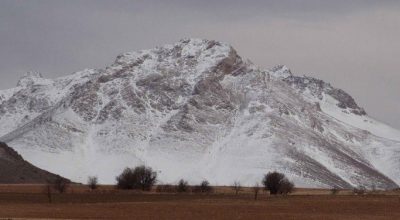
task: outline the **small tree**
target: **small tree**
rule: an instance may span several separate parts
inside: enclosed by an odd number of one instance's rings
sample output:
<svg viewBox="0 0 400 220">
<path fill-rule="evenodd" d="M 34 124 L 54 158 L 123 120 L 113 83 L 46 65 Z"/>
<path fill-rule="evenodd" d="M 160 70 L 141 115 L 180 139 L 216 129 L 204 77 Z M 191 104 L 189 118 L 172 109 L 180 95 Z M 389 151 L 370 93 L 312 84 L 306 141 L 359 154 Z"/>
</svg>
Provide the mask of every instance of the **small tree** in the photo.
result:
<svg viewBox="0 0 400 220">
<path fill-rule="evenodd" d="M 362 186 L 359 186 L 353 189 L 353 193 L 356 195 L 364 195 L 366 192 L 366 188 Z"/>
<path fill-rule="evenodd" d="M 69 180 L 63 178 L 59 176 L 54 180 L 53 184 L 53 188 L 60 193 L 62 193 L 66 192 L 67 188 L 68 188 L 70 183 Z"/>
<path fill-rule="evenodd" d="M 205 180 L 200 184 L 200 188 L 201 192 L 206 193 L 208 193 L 212 191 L 212 188 L 207 180 Z"/>
<path fill-rule="evenodd" d="M 89 176 L 88 179 L 87 183 L 88 187 L 92 190 L 94 190 L 98 188 L 98 178 L 95 176 Z"/>
<path fill-rule="evenodd" d="M 255 186 L 252 187 L 252 189 L 254 193 L 254 199 L 257 200 L 258 198 L 258 194 L 261 188 L 260 187 L 258 183 L 256 183 Z"/>
<path fill-rule="evenodd" d="M 144 166 L 140 166 L 133 169 L 131 168 L 127 168 L 116 178 L 117 180 L 117 188 L 122 189 L 140 189 L 144 191 L 150 191 L 152 186 L 156 183 L 157 173 L 153 172 L 152 168 Z"/>
<path fill-rule="evenodd" d="M 135 179 L 134 170 L 131 168 L 125 168 L 121 174 L 116 178 L 117 182 L 117 188 L 122 189 L 134 189 L 135 185 Z"/>
<path fill-rule="evenodd" d="M 213 191 L 213 188 L 212 188 L 207 180 L 203 180 L 205 181 L 202 181 L 200 185 L 199 185 L 194 188 L 194 192 L 207 193 L 209 193 Z"/>
<path fill-rule="evenodd" d="M 236 181 L 235 181 L 232 186 L 232 188 L 235 192 L 236 195 L 238 195 L 239 191 L 242 191 L 242 188 L 240 182 Z"/>
<path fill-rule="evenodd" d="M 276 172 L 269 172 L 268 174 L 264 176 L 264 178 L 262 182 L 264 186 L 265 190 L 269 190 L 271 195 L 281 194 L 285 194 L 285 195 L 292 192 L 294 188 L 294 184 L 287 179 L 284 174 Z"/>
<path fill-rule="evenodd" d="M 136 177 L 136 182 L 137 188 L 141 189 L 144 191 L 150 191 L 152 186 L 155 184 L 157 176 L 157 172 L 153 172 L 152 168 L 143 166 L 140 166 L 135 168 L 134 173 Z"/>
<path fill-rule="evenodd" d="M 188 182 L 183 179 L 181 179 L 178 183 L 177 188 L 177 192 L 181 192 L 180 193 L 184 192 L 188 192 L 189 190 Z"/>
</svg>

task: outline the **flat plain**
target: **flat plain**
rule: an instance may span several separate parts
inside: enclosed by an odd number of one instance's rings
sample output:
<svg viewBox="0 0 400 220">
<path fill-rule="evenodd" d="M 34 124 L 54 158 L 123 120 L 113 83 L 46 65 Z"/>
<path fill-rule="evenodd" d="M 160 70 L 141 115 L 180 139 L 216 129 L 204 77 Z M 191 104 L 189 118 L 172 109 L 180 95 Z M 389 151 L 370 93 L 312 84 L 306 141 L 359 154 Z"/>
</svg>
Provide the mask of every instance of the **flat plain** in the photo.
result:
<svg viewBox="0 0 400 220">
<path fill-rule="evenodd" d="M 50 203 L 44 185 L 0 185 L 0 218 L 11 219 L 189 219 L 193 220 L 200 219 L 268 219 L 279 220 L 283 219 L 316 220 L 332 220 L 336 219 L 351 220 L 371 220 L 400 219 L 400 191 L 370 192 L 365 195 L 353 195 L 352 190 L 343 190 L 332 196 L 330 190 L 314 189 L 298 189 L 292 194 L 288 196 L 272 196 L 261 190 L 258 199 L 254 201 L 254 195 L 250 188 L 245 188 L 237 194 L 229 187 L 217 187 L 214 193 L 208 194 L 186 193 L 165 193 L 116 190 L 111 186 L 102 186 L 98 189 L 93 191 L 82 185 L 71 186 L 66 193 L 61 194 L 52 192 L 52 203 Z"/>
</svg>

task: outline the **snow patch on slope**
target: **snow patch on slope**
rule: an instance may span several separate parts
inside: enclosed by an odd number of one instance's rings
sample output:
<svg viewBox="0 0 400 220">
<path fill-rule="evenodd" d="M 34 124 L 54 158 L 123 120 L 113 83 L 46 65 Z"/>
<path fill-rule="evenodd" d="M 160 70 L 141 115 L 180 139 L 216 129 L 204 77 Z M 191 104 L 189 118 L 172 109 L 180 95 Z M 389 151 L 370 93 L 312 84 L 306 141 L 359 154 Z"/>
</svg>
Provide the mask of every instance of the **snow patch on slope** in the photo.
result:
<svg viewBox="0 0 400 220">
<path fill-rule="evenodd" d="M 329 95 L 325 95 L 323 99 L 320 103 L 321 103 L 321 109 L 326 113 L 338 120 L 347 124 L 363 130 L 369 131 L 371 133 L 380 137 L 386 138 L 394 140 L 400 141 L 400 131 L 380 122 L 379 122 L 367 115 L 362 116 L 353 114 L 350 112 L 336 107 L 338 102 Z"/>
</svg>

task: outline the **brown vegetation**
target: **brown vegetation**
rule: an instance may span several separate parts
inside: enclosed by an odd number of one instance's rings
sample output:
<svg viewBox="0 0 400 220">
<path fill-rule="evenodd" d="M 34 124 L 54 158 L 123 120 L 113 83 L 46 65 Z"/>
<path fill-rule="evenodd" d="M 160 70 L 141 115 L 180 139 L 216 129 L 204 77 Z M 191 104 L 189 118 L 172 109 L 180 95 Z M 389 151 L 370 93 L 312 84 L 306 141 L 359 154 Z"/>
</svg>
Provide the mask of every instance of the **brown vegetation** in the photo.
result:
<svg viewBox="0 0 400 220">
<path fill-rule="evenodd" d="M 50 182 L 53 186 L 54 189 L 60 193 L 64 193 L 68 189 L 70 182 L 70 181 L 66 179 L 61 177 L 57 177 L 53 182 Z"/>
<path fill-rule="evenodd" d="M 189 187 L 188 182 L 183 179 L 181 179 L 178 183 L 177 188 L 176 186 L 177 192 L 182 193 L 191 191 L 190 190 L 190 185 Z"/>
<path fill-rule="evenodd" d="M 284 174 L 276 172 L 269 172 L 269 173 L 265 175 L 263 180 L 262 182 L 264 186 L 265 190 L 269 191 L 271 195 L 281 194 L 285 195 L 290 193 L 292 192 L 294 188 L 294 184 L 287 179 Z"/>
<path fill-rule="evenodd" d="M 133 169 L 131 168 L 127 168 L 116 178 L 117 182 L 117 188 L 122 189 L 140 189 L 144 191 L 149 191 L 151 188 L 155 183 L 157 178 L 157 173 L 153 172 L 152 168 L 144 166 L 139 166 Z"/>
<path fill-rule="evenodd" d="M 241 182 L 235 181 L 232 186 L 232 188 L 235 192 L 235 193 L 237 196 L 239 192 L 242 191 L 242 187 L 240 183 Z"/>
<path fill-rule="evenodd" d="M 252 187 L 252 189 L 254 193 L 254 200 L 257 200 L 258 198 L 259 190 L 260 192 L 261 188 L 257 182 L 256 185 Z"/>
<path fill-rule="evenodd" d="M 207 180 L 205 180 L 201 182 L 200 185 L 193 187 L 193 190 L 191 190 L 195 193 L 212 193 L 213 191 L 213 186 L 212 188 Z"/>
<path fill-rule="evenodd" d="M 88 187 L 92 190 L 94 190 L 98 188 L 98 178 L 95 176 L 89 176 L 88 179 L 87 183 Z"/>
</svg>

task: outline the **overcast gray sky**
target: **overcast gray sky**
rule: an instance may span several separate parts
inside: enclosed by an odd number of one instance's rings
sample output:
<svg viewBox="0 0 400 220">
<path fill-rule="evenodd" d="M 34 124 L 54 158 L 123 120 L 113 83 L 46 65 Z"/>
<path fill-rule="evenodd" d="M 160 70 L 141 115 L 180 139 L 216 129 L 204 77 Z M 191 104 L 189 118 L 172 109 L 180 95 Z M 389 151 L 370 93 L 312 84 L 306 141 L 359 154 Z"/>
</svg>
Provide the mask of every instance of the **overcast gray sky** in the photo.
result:
<svg viewBox="0 0 400 220">
<path fill-rule="evenodd" d="M 86 68 L 101 68 L 112 63 L 118 53 L 150 48 L 167 43 L 173 43 L 184 37 L 191 37 L 213 39 L 231 43 L 238 51 L 241 56 L 249 59 L 261 67 L 270 68 L 278 64 L 285 64 L 297 75 L 310 75 L 324 80 L 349 92 L 370 115 L 400 129 L 400 73 L 399 69 L 400 47 L 400 1 L 396 0 L 222 0 L 139 0 L 135 1 L 113 0 L 66 0 L 62 1 L 52 0 L 1 0 L 0 8 L 0 89 L 14 87 L 19 77 L 29 70 L 39 71 L 46 77 L 52 78 L 65 75 Z"/>
</svg>

